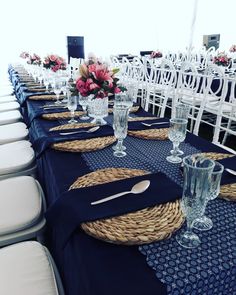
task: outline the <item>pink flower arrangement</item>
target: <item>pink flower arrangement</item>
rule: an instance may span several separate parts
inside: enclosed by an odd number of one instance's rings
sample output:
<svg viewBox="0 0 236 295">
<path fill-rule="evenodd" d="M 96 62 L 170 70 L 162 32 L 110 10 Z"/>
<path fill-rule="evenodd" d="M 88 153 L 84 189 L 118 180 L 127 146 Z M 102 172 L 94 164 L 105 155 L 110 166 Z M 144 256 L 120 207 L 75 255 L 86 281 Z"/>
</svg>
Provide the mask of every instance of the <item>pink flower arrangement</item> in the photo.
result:
<svg viewBox="0 0 236 295">
<path fill-rule="evenodd" d="M 27 62 L 29 64 L 39 65 L 41 64 L 41 60 L 40 56 L 34 53 L 33 55 L 29 55 Z"/>
<path fill-rule="evenodd" d="M 236 45 L 232 45 L 229 50 L 231 52 L 236 52 Z"/>
<path fill-rule="evenodd" d="M 161 58 L 163 56 L 161 52 L 159 51 L 153 51 L 150 56 L 152 58 Z"/>
<path fill-rule="evenodd" d="M 80 66 L 79 71 L 80 75 L 78 79 L 76 80 L 75 85 L 75 91 L 80 93 L 84 97 L 92 94 L 95 98 L 102 98 L 106 97 L 110 94 L 115 94 L 120 92 L 126 90 L 123 86 L 118 86 L 119 79 L 114 76 L 120 70 L 116 69 L 110 70 L 107 65 L 95 60 L 92 64 L 90 59 L 90 62 L 85 63 Z"/>
<path fill-rule="evenodd" d="M 30 57 L 30 54 L 28 52 L 24 51 L 20 54 L 20 56 L 21 58 L 26 59 Z"/>
<path fill-rule="evenodd" d="M 219 52 L 221 53 L 217 53 L 219 54 L 213 58 L 213 63 L 217 64 L 219 66 L 228 66 L 230 62 L 231 58 L 228 57 L 225 53 L 226 52 Z"/>
<path fill-rule="evenodd" d="M 66 68 L 66 63 L 65 59 L 57 55 L 54 55 L 52 54 L 45 57 L 43 63 L 43 67 L 48 68 L 46 69 L 50 69 L 54 72 L 57 72 L 59 70 L 65 70 Z"/>
</svg>

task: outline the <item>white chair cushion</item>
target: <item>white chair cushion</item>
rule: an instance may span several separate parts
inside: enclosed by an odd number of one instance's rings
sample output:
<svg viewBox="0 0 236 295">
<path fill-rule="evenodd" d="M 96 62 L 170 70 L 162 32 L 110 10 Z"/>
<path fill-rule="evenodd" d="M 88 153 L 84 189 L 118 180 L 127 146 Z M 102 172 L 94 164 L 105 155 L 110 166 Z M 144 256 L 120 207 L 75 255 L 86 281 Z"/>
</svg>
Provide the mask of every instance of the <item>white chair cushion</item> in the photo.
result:
<svg viewBox="0 0 236 295">
<path fill-rule="evenodd" d="M 12 233 L 28 228 L 33 225 L 41 217 L 42 211 L 42 199 L 36 182 L 34 178 L 30 176 L 20 176 L 18 177 L 14 177 L 3 180 L 0 181 L 0 236 L 5 234 Z"/>
<path fill-rule="evenodd" d="M 14 110 L 16 110 L 20 108 L 20 104 L 16 101 L 12 101 L 14 102 L 10 102 L 2 103 L 0 105 L 0 112 L 4 112 Z"/>
<path fill-rule="evenodd" d="M 31 144 L 29 141 L 21 140 L 23 141 L 19 141 L 6 144 L 0 145 L 0 175 L 17 172 L 22 170 L 26 168 L 32 164 L 34 160 L 34 150 L 32 149 Z"/>
<path fill-rule="evenodd" d="M 15 101 L 17 100 L 15 96 L 13 95 L 8 96 L 0 97 L 0 104 L 3 103 Z"/>
<path fill-rule="evenodd" d="M 33 241 L 19 243 L 0 249 L 0 294 L 9 295 L 59 295 L 58 291 L 52 265 L 45 249 L 40 243 Z"/>
<path fill-rule="evenodd" d="M 9 111 L 0 113 L 0 125 L 9 124 L 20 121 L 22 118 L 21 113 L 17 110 L 12 110 L 14 111 Z"/>
<path fill-rule="evenodd" d="M 21 140 L 26 138 L 28 134 L 29 133 L 26 125 L 22 122 L 18 122 L 16 123 L 4 125 L 0 125 L 0 144 L 3 144 Z"/>
</svg>

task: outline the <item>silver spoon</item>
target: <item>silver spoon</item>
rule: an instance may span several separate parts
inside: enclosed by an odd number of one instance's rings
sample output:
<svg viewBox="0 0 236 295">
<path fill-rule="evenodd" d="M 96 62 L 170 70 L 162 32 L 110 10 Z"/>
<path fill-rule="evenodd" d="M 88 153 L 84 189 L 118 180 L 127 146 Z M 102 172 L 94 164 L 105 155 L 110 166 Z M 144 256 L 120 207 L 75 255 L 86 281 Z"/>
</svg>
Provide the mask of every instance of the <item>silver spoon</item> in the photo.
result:
<svg viewBox="0 0 236 295">
<path fill-rule="evenodd" d="M 70 135 L 80 133 L 91 133 L 97 131 L 100 127 L 101 126 L 97 126 L 90 128 L 91 129 L 80 131 L 82 130 L 78 131 L 66 132 L 62 132 L 58 134 L 62 135 Z"/>
<path fill-rule="evenodd" d="M 228 168 L 224 169 L 231 174 L 235 176 L 236 176 L 236 171 Z"/>
<path fill-rule="evenodd" d="M 145 126 L 150 127 L 154 125 L 159 125 L 168 124 L 168 122 L 164 122 L 152 123 L 150 124 L 143 122 L 140 123 L 143 124 Z"/>
<path fill-rule="evenodd" d="M 149 180 L 145 180 L 140 182 L 139 182 L 134 185 L 131 189 L 130 191 L 127 191 L 115 194 L 105 198 L 99 200 L 91 203 L 91 205 L 94 205 L 106 202 L 122 196 L 128 194 L 139 194 L 143 192 L 149 187 L 150 183 L 150 181 Z"/>
</svg>

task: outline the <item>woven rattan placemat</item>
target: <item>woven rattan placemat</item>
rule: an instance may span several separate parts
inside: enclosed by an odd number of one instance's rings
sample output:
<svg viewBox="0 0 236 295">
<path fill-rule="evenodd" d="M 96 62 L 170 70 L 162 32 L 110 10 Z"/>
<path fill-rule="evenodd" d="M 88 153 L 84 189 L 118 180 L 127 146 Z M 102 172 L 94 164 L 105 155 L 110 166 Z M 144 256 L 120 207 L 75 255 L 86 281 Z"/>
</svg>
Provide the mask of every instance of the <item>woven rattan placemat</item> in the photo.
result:
<svg viewBox="0 0 236 295">
<path fill-rule="evenodd" d="M 73 129 L 84 128 L 96 126 L 96 124 L 92 123 L 75 123 L 71 124 L 66 124 L 57 126 L 50 129 L 49 131 L 55 131 L 60 130 Z"/>
<path fill-rule="evenodd" d="M 128 121 L 132 121 L 130 122 L 135 121 L 142 121 L 149 120 L 153 120 L 156 118 L 152 117 L 130 117 L 129 116 Z"/>
<path fill-rule="evenodd" d="M 29 96 L 29 99 L 32 100 L 55 100 L 57 99 L 56 96 L 57 95 L 51 94 L 47 95 L 37 95 Z M 60 95 L 60 99 L 64 98 L 64 95 Z"/>
<path fill-rule="evenodd" d="M 128 130 L 128 135 L 139 138 L 143 139 L 156 140 L 167 140 L 168 138 L 168 132 L 169 128 L 161 128 L 159 129 L 152 129 L 140 130 L 134 131 Z"/>
<path fill-rule="evenodd" d="M 64 111 L 66 112 L 54 113 L 46 114 L 42 114 L 42 118 L 44 119 L 51 120 L 55 120 L 70 119 L 71 117 L 71 113 L 68 111 Z M 75 115 L 76 118 L 83 115 L 85 113 L 82 111 L 77 111 L 76 110 Z"/>
<path fill-rule="evenodd" d="M 46 92 L 46 89 L 42 88 L 33 88 L 29 87 L 28 90 L 30 92 Z"/>
<path fill-rule="evenodd" d="M 219 197 L 230 201 L 236 201 L 236 183 L 232 183 L 234 184 L 229 184 L 223 185 L 221 186 L 220 191 Z M 235 155 L 231 154 L 219 153 L 211 152 L 207 152 L 205 153 L 201 153 L 206 157 L 216 161 L 219 160 L 232 157 Z"/>
<path fill-rule="evenodd" d="M 131 107 L 129 113 L 134 113 L 138 111 L 139 107 L 140 106 L 134 106 L 136 107 Z M 113 108 L 108 108 L 108 113 L 113 113 Z"/>
<path fill-rule="evenodd" d="M 109 242 L 127 245 L 136 245 L 148 243 L 155 241 L 162 240 L 171 236 L 173 232 L 180 228 L 184 220 L 182 212 L 180 208 L 180 200 L 175 200 L 177 201 L 139 210 L 134 212 L 111 218 L 98 220 L 93 222 L 87 222 L 81 224 L 82 229 L 88 234 L 96 238 Z M 134 169 L 122 168 L 108 168 L 106 169 L 101 169 L 83 176 L 77 179 L 70 188 L 71 189 L 81 188 L 133 177 L 143 175 L 148 173 L 147 171 Z"/>
<path fill-rule="evenodd" d="M 117 140 L 114 136 L 108 136 L 106 137 L 101 137 L 89 139 L 68 141 L 57 143 L 52 144 L 52 148 L 56 150 L 64 151 L 69 152 L 87 152 L 99 150 L 104 148 L 112 144 Z"/>
</svg>

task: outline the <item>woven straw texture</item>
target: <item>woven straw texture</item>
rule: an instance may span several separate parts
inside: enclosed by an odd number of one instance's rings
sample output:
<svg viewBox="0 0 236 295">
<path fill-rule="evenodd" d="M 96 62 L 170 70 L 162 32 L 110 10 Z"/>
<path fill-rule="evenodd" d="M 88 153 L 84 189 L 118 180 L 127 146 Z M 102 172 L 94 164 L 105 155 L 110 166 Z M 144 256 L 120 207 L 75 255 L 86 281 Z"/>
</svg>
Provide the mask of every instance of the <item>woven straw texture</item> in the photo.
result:
<svg viewBox="0 0 236 295">
<path fill-rule="evenodd" d="M 171 202 L 140 210 L 120 216 L 111 218 L 98 220 L 93 222 L 87 222 L 81 224 L 82 229 L 88 234 L 96 238 L 109 242 L 127 245 L 138 245 L 148 243 L 155 241 L 162 240 L 171 236 L 173 232 L 180 228 L 184 221 L 184 217 L 180 208 L 180 203 L 178 199 L 174 202 Z M 147 171 L 123 168 L 109 168 L 105 169 L 101 169 L 78 178 L 74 184 L 69 188 L 72 189 L 86 187 L 132 177 L 143 175 L 148 173 Z"/>
<path fill-rule="evenodd" d="M 236 201 L 236 183 L 231 184 L 223 185 L 222 185 L 220 189 L 220 192 L 219 197 L 231 201 Z M 211 152 L 207 152 L 209 153 L 201 153 L 206 157 L 216 161 L 219 160 L 232 157 L 234 156 L 233 154 L 217 153 Z"/>
<path fill-rule="evenodd" d="M 136 107 L 131 107 L 130 111 L 128 112 L 130 113 L 134 113 L 138 111 L 139 107 L 140 106 L 134 106 Z M 108 113 L 113 113 L 113 108 L 108 108 Z"/>
<path fill-rule="evenodd" d="M 204 152 L 206 153 L 201 153 L 203 156 L 213 160 L 216 161 L 227 158 L 233 157 L 235 155 L 222 153 L 208 152 Z"/>
<path fill-rule="evenodd" d="M 220 197 L 229 201 L 233 201 L 236 202 L 236 183 L 231 184 L 223 185 L 222 185 L 220 189 L 220 193 L 219 197 Z"/>
<path fill-rule="evenodd" d="M 75 123 L 71 124 L 66 124 L 57 126 L 50 129 L 49 131 L 55 131 L 60 130 L 75 129 L 84 128 L 96 126 L 96 124 L 92 123 Z"/>
<path fill-rule="evenodd" d="M 129 116 L 128 121 L 132 121 L 130 122 L 135 121 L 139 121 L 152 120 L 156 118 L 152 117 L 130 117 Z"/>
<path fill-rule="evenodd" d="M 66 119 L 70 119 L 71 117 L 71 113 L 67 111 L 66 112 L 56 113 L 47 114 L 43 114 L 42 117 L 43 119 L 52 120 Z M 81 111 L 76 111 L 75 113 L 75 117 L 78 117 L 83 115 L 85 113 Z"/>
<path fill-rule="evenodd" d="M 56 100 L 56 95 L 52 94 L 50 95 L 34 95 L 29 97 L 30 100 L 40 100 L 38 101 L 45 100 Z M 64 95 L 60 95 L 61 100 L 63 97 L 64 99 Z"/>
<path fill-rule="evenodd" d="M 168 132 L 169 128 L 162 128 L 158 129 L 150 129 L 146 130 L 130 131 L 128 129 L 128 135 L 139 138 L 153 140 L 167 140 L 168 138 Z"/>
<path fill-rule="evenodd" d="M 40 88 L 34 88 L 28 87 L 28 91 L 33 92 L 46 92 L 46 89 Z"/>
<path fill-rule="evenodd" d="M 114 136 L 108 136 L 106 137 L 101 137 L 89 139 L 68 141 L 57 143 L 52 144 L 52 148 L 56 150 L 64 151 L 69 152 L 87 152 L 99 150 L 104 148 L 112 144 L 117 140 Z"/>
</svg>

